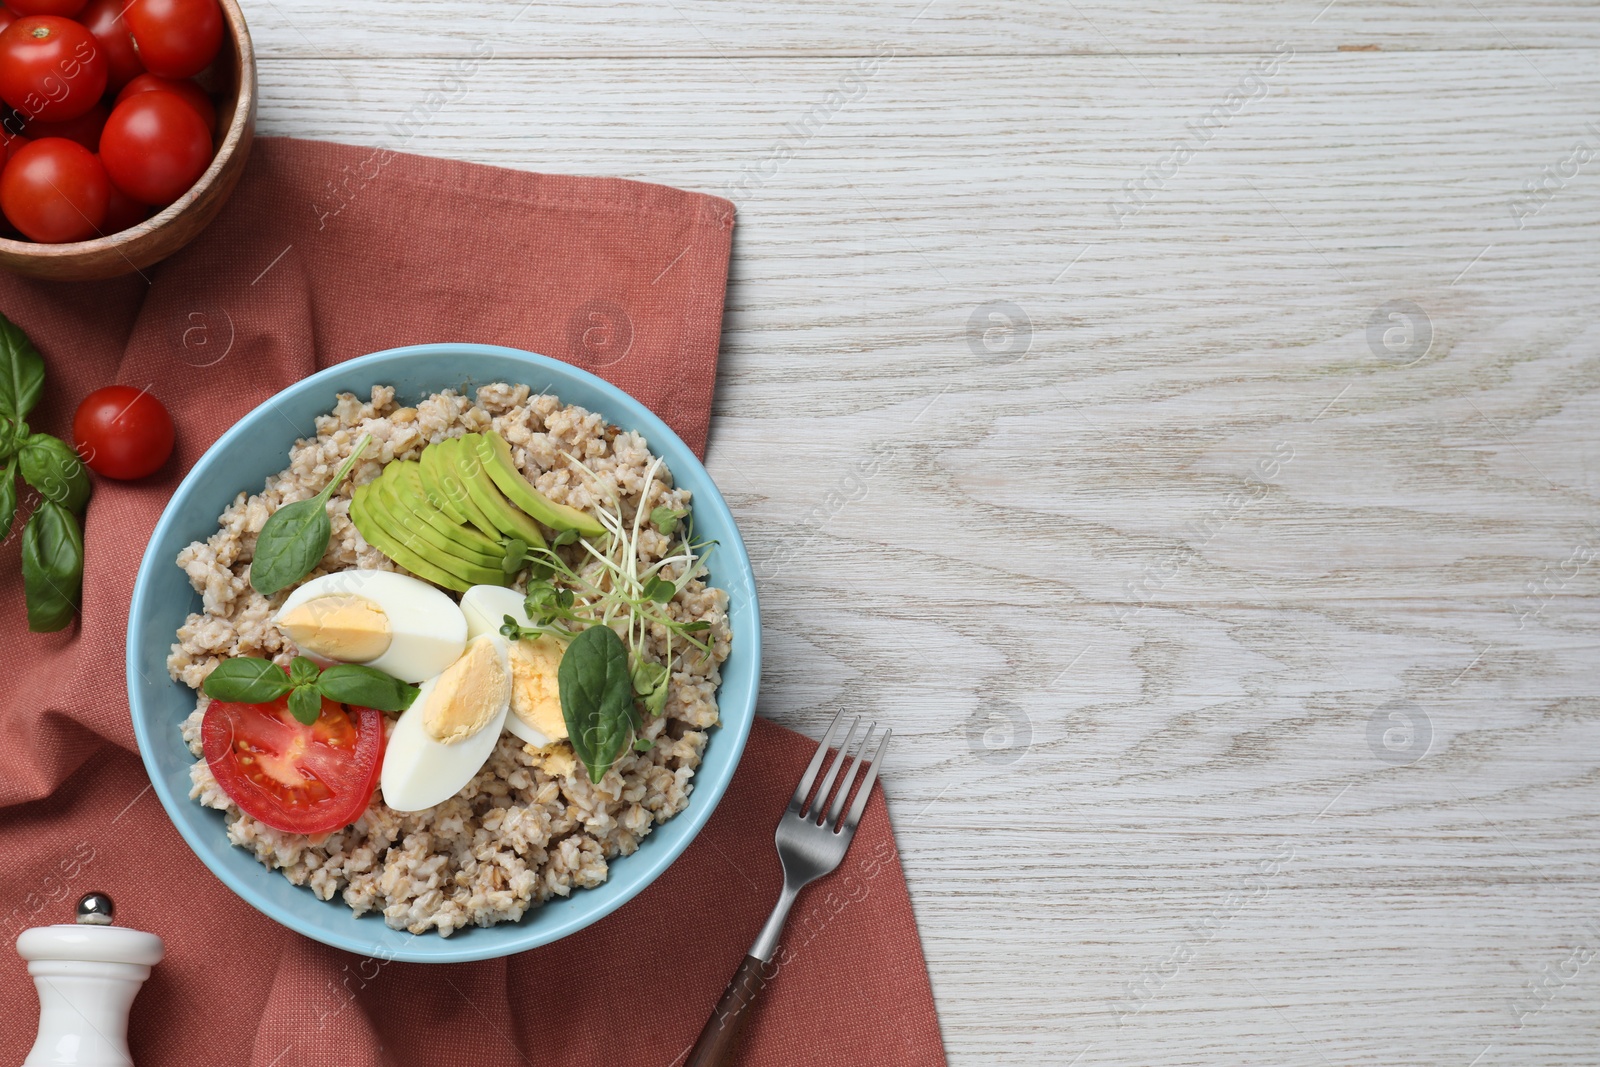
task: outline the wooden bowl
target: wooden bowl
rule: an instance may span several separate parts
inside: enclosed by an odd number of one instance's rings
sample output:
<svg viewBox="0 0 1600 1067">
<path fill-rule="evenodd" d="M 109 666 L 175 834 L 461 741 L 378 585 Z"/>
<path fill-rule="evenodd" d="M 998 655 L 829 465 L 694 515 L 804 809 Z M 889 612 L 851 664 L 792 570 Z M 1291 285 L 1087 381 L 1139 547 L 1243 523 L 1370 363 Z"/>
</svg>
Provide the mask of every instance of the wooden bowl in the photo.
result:
<svg viewBox="0 0 1600 1067">
<path fill-rule="evenodd" d="M 256 64 L 248 30 L 237 0 L 220 0 L 228 32 L 214 68 L 218 96 L 218 128 L 224 131 L 213 160 L 198 181 L 179 199 L 139 225 L 87 241 L 58 244 L 46 244 L 0 238 L 0 267 L 20 275 L 53 280 L 87 280 L 108 278 L 133 273 L 169 257 L 190 242 L 214 219 L 242 176 L 254 134 L 257 94 Z"/>
</svg>

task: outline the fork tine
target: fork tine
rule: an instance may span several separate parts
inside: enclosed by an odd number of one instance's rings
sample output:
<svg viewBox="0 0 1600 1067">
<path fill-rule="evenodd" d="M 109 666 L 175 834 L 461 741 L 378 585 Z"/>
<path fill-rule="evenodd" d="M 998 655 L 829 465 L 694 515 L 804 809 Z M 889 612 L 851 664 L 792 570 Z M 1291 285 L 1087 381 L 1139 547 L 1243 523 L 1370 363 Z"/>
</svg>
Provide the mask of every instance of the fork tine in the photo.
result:
<svg viewBox="0 0 1600 1067">
<path fill-rule="evenodd" d="M 857 748 L 852 754 L 854 758 L 835 796 L 826 817 L 826 825 L 836 827 L 842 810 L 850 794 L 852 786 L 863 763 L 863 758 L 871 745 L 876 729 L 876 723 L 870 723 Z"/>
<path fill-rule="evenodd" d="M 855 716 L 851 721 L 849 729 L 839 747 L 837 756 L 833 760 L 816 794 L 814 802 L 803 815 L 820 823 L 816 816 L 826 805 L 830 792 L 842 766 L 848 757 L 851 743 L 860 724 L 860 716 Z"/>
<path fill-rule="evenodd" d="M 874 752 L 856 798 L 838 831 L 847 835 L 852 835 L 863 813 L 869 798 L 871 789 L 878 774 L 880 762 L 892 736 L 892 729 L 886 728 Z"/>
<path fill-rule="evenodd" d="M 799 813 L 815 781 L 823 760 L 829 751 L 829 742 L 843 715 L 843 708 L 841 707 L 825 732 L 820 742 L 817 750 L 806 770 L 789 805 L 789 813 Z"/>
</svg>

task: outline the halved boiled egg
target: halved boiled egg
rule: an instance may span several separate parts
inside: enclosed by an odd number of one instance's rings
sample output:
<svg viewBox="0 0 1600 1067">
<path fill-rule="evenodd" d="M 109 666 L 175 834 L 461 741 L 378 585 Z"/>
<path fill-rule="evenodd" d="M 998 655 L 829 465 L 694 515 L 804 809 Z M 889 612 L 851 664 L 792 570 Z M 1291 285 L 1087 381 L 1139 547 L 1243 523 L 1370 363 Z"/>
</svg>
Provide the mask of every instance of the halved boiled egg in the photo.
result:
<svg viewBox="0 0 1600 1067">
<path fill-rule="evenodd" d="M 486 634 L 469 641 L 462 655 L 439 675 L 424 682 L 411 707 L 403 713 L 389 735 L 379 778 L 385 804 L 395 810 L 405 812 L 428 809 L 458 794 L 480 770 L 495 748 L 507 718 L 512 685 L 506 640 L 496 634 Z"/>
<path fill-rule="evenodd" d="M 510 643 L 508 652 L 512 682 L 511 711 L 505 728 L 524 741 L 541 747 L 570 736 L 559 701 L 558 668 L 567 644 L 554 636 L 546 635 L 535 639 L 523 639 Z M 531 628 L 532 624 L 525 611 L 523 596 L 512 589 L 498 586 L 481 585 L 472 587 L 462 596 L 461 609 L 467 621 L 469 639 L 485 634 L 497 633 L 507 615 L 519 625 Z"/>
<path fill-rule="evenodd" d="M 350 570 L 318 577 L 291 592 L 273 622 L 307 656 L 325 667 L 331 663 L 355 663 L 370 666 L 407 682 L 416 683 L 441 673 L 461 656 L 468 639 L 466 618 L 454 601 L 442 591 L 418 579 L 386 570 Z"/>
</svg>

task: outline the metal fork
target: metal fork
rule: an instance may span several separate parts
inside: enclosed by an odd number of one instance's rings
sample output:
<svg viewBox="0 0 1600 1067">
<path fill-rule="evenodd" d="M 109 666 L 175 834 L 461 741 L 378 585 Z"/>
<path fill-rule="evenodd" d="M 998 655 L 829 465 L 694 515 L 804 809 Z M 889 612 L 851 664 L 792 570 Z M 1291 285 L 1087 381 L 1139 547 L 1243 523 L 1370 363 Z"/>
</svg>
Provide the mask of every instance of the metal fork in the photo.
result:
<svg viewBox="0 0 1600 1067">
<path fill-rule="evenodd" d="M 860 717 L 854 717 L 814 799 L 810 795 L 843 713 L 842 709 L 830 724 L 775 831 L 775 841 L 784 872 L 784 887 L 777 905 L 739 967 L 696 1042 L 683 1067 L 718 1067 L 731 1063 L 734 1048 L 755 999 L 777 968 L 769 965 L 778 948 L 783 925 L 801 889 L 818 878 L 835 870 L 845 855 L 864 810 L 892 731 L 886 727 L 873 748 L 870 760 L 864 758 L 877 726 L 872 722 L 853 748 Z M 843 808 L 864 761 L 867 769 L 857 796 L 846 814 Z M 851 763 L 830 805 L 827 801 L 845 762 Z"/>
</svg>

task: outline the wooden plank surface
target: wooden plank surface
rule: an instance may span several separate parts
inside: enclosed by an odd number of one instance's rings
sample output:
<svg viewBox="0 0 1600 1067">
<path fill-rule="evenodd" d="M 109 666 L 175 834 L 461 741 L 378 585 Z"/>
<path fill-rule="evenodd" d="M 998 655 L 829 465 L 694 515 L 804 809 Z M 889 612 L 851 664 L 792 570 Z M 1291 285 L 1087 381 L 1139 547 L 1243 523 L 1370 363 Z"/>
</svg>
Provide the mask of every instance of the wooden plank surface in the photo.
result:
<svg viewBox="0 0 1600 1067">
<path fill-rule="evenodd" d="M 767 625 L 762 714 L 816 735 L 838 704 L 870 710 L 897 730 L 886 778 L 953 1064 L 1585 1064 L 1600 1058 L 1600 508 L 1600 16 L 1586 3 L 972 3 L 844 3 L 388 4 L 264 0 L 248 7 L 263 58 L 261 131 L 397 147 L 527 169 L 633 177 L 730 195 L 740 207 L 710 465 L 751 543 Z M 428 121 L 394 127 L 437 86 L 449 99 Z M 457 86 L 447 80 L 479 41 L 494 52 Z"/>
</svg>

